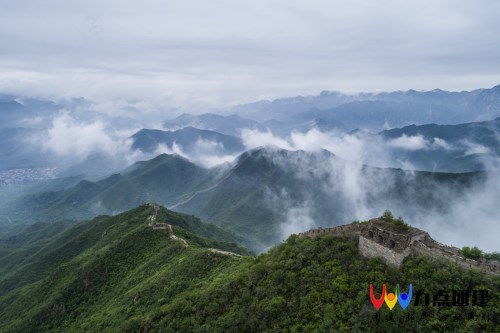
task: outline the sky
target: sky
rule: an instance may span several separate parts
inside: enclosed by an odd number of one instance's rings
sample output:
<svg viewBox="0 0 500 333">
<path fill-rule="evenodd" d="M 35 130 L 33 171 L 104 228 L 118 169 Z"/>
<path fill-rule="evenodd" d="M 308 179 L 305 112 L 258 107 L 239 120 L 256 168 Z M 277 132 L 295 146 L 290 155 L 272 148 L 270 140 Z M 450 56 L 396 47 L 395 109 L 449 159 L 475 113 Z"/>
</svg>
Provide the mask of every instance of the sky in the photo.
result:
<svg viewBox="0 0 500 333">
<path fill-rule="evenodd" d="M 97 101 L 147 101 L 155 106 L 174 107 L 196 110 L 287 96 L 316 94 L 323 90 L 337 90 L 345 92 L 402 90 L 410 89 L 427 90 L 438 88 L 452 90 L 468 90 L 491 87 L 500 83 L 500 19 L 500 2 L 493 0 L 466 1 L 458 0 L 417 1 L 301 0 L 248 0 L 176 1 L 152 0 L 135 1 L 121 0 L 44 0 L 0 0 L 0 92 L 47 97 L 68 97 L 81 96 Z"/>
</svg>

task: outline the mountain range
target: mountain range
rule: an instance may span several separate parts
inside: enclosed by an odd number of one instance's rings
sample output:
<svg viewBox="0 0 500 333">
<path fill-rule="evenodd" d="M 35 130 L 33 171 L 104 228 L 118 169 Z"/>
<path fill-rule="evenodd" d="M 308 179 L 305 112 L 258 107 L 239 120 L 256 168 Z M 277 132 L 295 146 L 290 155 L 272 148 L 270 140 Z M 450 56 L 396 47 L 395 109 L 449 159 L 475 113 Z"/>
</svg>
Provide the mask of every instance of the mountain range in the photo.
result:
<svg viewBox="0 0 500 333">
<path fill-rule="evenodd" d="M 110 214 L 127 210 L 146 202 L 157 202 L 178 211 L 196 215 L 207 221 L 218 225 L 242 239 L 244 245 L 256 251 L 267 248 L 286 237 L 292 231 L 299 232 L 308 227 L 321 226 L 331 226 L 332 221 L 344 222 L 355 219 L 357 210 L 361 206 L 368 210 L 375 210 L 379 207 L 391 207 L 396 211 L 413 214 L 421 209 L 446 211 L 452 201 L 469 188 L 480 185 L 487 177 L 482 173 L 451 174 L 424 172 L 410 172 L 399 169 L 385 169 L 354 165 L 342 160 L 325 150 L 317 152 L 291 151 L 270 147 L 248 151 L 239 156 L 233 165 L 225 165 L 208 169 L 200 167 L 180 156 L 163 154 L 151 160 L 139 162 L 119 173 L 98 181 L 82 180 L 75 186 L 59 190 L 30 194 L 5 204 L 3 210 L 18 221 L 38 222 L 63 219 L 85 219 L 102 214 Z M 345 177 L 358 177 L 361 194 L 353 198 L 346 187 Z"/>
<path fill-rule="evenodd" d="M 222 114 L 185 114 L 163 122 L 151 118 L 138 127 L 129 109 L 100 114 L 91 102 L 79 98 L 56 101 L 0 94 L 0 315 L 0 332 L 335 332 L 370 331 L 399 332 L 403 327 L 409 331 L 495 332 L 500 325 L 500 279 L 466 267 L 469 259 L 478 267 L 500 257 L 498 253 L 484 253 L 477 247 L 458 249 L 435 243 L 456 261 L 441 261 L 437 256 L 413 252 L 397 268 L 380 259 L 360 256 L 358 238 L 351 233 L 324 234 L 325 227 L 343 226 L 334 230 L 365 227 L 371 217 L 390 216 L 395 229 L 410 228 L 401 217 L 394 219 L 388 209 L 442 239 L 494 247 L 498 212 L 500 137 L 500 86 L 468 92 L 418 91 L 346 94 L 326 91 L 316 96 L 299 96 L 230 107 Z M 413 308 L 377 311 L 370 303 L 369 284 L 394 290 L 414 285 Z M 417 298 L 425 301 L 426 293 L 438 294 L 449 289 L 470 292 L 474 305 L 463 307 L 418 306 Z M 488 305 L 478 306 L 477 290 L 489 292 Z M 370 246 L 380 246 L 386 236 L 382 231 Z M 133 102 L 134 111 L 145 104 Z M 386 241 L 389 251 L 397 245 Z"/>
<path fill-rule="evenodd" d="M 185 127 L 181 129 L 173 131 L 142 129 L 130 137 L 133 141 L 132 148 L 141 150 L 142 152 L 152 153 L 158 149 L 160 145 L 164 145 L 170 148 L 175 144 L 179 145 L 182 150 L 189 154 L 193 154 L 200 153 L 200 150 L 213 148 L 213 154 L 230 154 L 242 152 L 244 149 L 241 139 L 237 137 L 220 133 L 215 131 L 199 129 L 192 127 Z"/>
<path fill-rule="evenodd" d="M 441 124 L 454 124 L 482 120 L 488 120 L 500 116 L 500 85 L 487 89 L 479 89 L 471 91 L 451 92 L 438 89 L 430 91 L 417 91 L 413 90 L 378 93 L 366 93 L 348 94 L 325 91 L 316 96 L 303 96 L 283 98 L 270 101 L 261 101 L 232 107 L 229 111 L 263 123 L 272 119 L 302 121 L 307 120 L 311 121 L 319 117 L 324 117 L 344 124 L 346 130 L 351 130 L 357 128 L 366 128 L 379 131 L 385 124 L 394 127 L 399 127 L 414 124 L 421 124 L 437 122 Z"/>
<path fill-rule="evenodd" d="M 188 332 L 230 332 L 349 331 L 355 330 L 396 332 L 400 330 L 393 322 L 404 324 L 409 331 L 434 331 L 448 329 L 458 332 L 483 331 L 494 332 L 500 323 L 499 301 L 500 281 L 497 277 L 485 275 L 473 270 L 463 270 L 453 263 L 425 256 L 407 258 L 398 271 L 382 262 L 380 258 L 367 259 L 358 255 L 358 240 L 348 236 L 291 237 L 265 254 L 253 258 L 247 251 L 226 240 L 228 235 L 213 225 L 203 223 L 192 216 L 175 213 L 155 205 L 144 205 L 113 217 L 103 216 L 68 227 L 60 224 L 41 225 L 36 230 L 50 239 L 44 242 L 41 237 L 33 238 L 33 232 L 27 232 L 24 237 L 0 239 L 0 261 L 8 270 L 0 270 L 0 331 L 5 332 L 76 332 L 80 331 L 121 332 L 155 331 Z M 458 307 L 435 307 L 418 305 L 415 299 L 420 291 L 437 294 L 451 282 L 456 290 L 488 290 L 491 296 L 486 306 Z M 369 284 L 386 285 L 391 291 L 397 284 L 406 288 L 410 283 L 415 288 L 411 306 L 406 312 L 398 309 L 391 311 L 384 306 L 379 312 L 369 302 Z M 152 222 L 165 225 L 164 229 L 151 227 Z"/>
</svg>

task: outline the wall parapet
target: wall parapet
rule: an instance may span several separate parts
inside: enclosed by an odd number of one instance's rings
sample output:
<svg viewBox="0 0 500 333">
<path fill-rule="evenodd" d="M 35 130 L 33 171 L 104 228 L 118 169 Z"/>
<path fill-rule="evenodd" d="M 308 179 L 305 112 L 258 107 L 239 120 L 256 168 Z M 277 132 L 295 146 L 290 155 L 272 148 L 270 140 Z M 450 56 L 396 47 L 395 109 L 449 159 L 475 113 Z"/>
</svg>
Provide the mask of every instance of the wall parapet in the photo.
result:
<svg viewBox="0 0 500 333">
<path fill-rule="evenodd" d="M 475 269 L 481 272 L 500 276 L 500 262 L 495 260 L 485 260 L 487 259 L 474 260 L 464 257 L 459 249 L 455 247 L 445 245 L 436 241 L 425 231 L 412 227 L 399 231 L 393 228 L 381 219 L 379 218 L 360 223 L 356 223 L 328 228 L 322 228 L 314 229 L 298 234 L 298 236 L 311 238 L 328 235 L 357 237 L 359 241 L 359 250 L 360 254 L 366 257 L 382 257 L 383 261 L 391 265 L 399 267 L 407 256 L 424 254 L 436 258 L 445 259 L 454 262 L 460 267 L 464 269 Z"/>
</svg>

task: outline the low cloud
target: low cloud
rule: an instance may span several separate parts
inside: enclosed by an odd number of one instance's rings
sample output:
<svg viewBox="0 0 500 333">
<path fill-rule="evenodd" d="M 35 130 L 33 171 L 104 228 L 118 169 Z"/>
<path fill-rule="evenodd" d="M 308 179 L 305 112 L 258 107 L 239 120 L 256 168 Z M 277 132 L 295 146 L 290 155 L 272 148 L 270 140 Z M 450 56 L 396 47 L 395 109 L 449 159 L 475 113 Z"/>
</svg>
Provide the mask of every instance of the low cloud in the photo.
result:
<svg viewBox="0 0 500 333">
<path fill-rule="evenodd" d="M 412 165 L 407 162 L 395 161 L 390 153 L 394 149 L 418 150 L 461 149 L 441 139 L 425 140 L 422 136 L 402 137 L 388 143 L 366 133 L 351 135 L 321 132 L 315 129 L 305 133 L 294 133 L 286 138 L 278 138 L 268 131 L 244 130 L 242 137 L 247 148 L 253 148 L 270 143 L 291 151 L 304 150 L 304 154 L 292 154 L 294 158 L 275 153 L 274 149 L 268 149 L 265 153 L 284 170 L 294 175 L 295 179 L 305 182 L 299 197 L 292 197 L 288 188 L 267 189 L 266 199 L 283 218 L 279 228 L 282 239 L 293 233 L 298 233 L 317 226 L 330 226 L 380 216 L 385 209 L 391 209 L 396 216 L 400 215 L 411 224 L 430 232 L 431 236 L 444 243 L 457 246 L 476 245 L 486 251 L 499 251 L 496 235 L 500 234 L 498 203 L 500 199 L 500 162 L 486 153 L 490 168 L 485 180 L 465 187 L 450 183 L 438 183 L 433 180 L 422 180 L 419 173 L 411 171 Z M 405 163 L 410 170 L 391 171 L 386 169 L 366 168 L 365 165 L 383 167 Z M 469 144 L 469 150 L 478 153 L 489 152 L 481 146 Z M 321 216 L 318 212 L 327 206 L 332 215 Z M 321 153 L 322 148 L 331 151 L 334 155 Z M 406 192 L 404 201 L 396 192 Z"/>
<path fill-rule="evenodd" d="M 71 117 L 68 113 L 63 113 L 53 119 L 52 126 L 48 129 L 47 136 L 41 143 L 44 150 L 51 152 L 60 157 L 71 157 L 82 160 L 91 154 L 100 153 L 115 155 L 130 151 L 131 142 L 123 138 L 114 136 L 113 130 L 100 121 L 85 123 L 78 122 Z"/>
<path fill-rule="evenodd" d="M 156 150 L 154 151 L 153 156 L 156 156 L 163 153 L 168 154 L 176 154 L 201 166 L 206 168 L 210 168 L 227 163 L 232 163 L 240 154 L 226 154 L 224 151 L 224 147 L 222 143 L 216 141 L 206 140 L 199 137 L 192 147 L 188 150 L 183 147 L 176 142 L 173 143 L 170 147 L 165 144 L 159 144 Z"/>
<path fill-rule="evenodd" d="M 408 150 L 414 150 L 427 149 L 429 146 L 429 142 L 425 140 L 422 136 L 408 136 L 404 135 L 400 137 L 395 139 L 390 140 L 386 143 L 391 147 L 398 148 Z"/>
<path fill-rule="evenodd" d="M 464 156 L 466 156 L 476 154 L 486 154 L 490 153 L 490 149 L 482 145 L 468 141 L 469 140 L 465 140 L 461 142 L 466 148 L 466 150 Z"/>
</svg>

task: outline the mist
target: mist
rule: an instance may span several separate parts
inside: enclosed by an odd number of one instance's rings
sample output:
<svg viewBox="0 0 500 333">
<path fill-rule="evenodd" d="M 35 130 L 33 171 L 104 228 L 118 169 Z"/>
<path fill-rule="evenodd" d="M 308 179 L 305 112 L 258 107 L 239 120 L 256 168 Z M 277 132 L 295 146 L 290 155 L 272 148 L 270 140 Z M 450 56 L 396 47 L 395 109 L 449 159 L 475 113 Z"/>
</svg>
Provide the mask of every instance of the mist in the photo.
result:
<svg viewBox="0 0 500 333">
<path fill-rule="evenodd" d="M 499 251 L 497 236 L 500 232 L 498 202 L 500 202 L 500 170 L 494 156 L 484 156 L 485 164 L 489 164 L 489 170 L 486 174 L 486 179 L 472 183 L 463 191 L 452 185 L 440 185 L 436 183 L 423 184 L 433 201 L 429 203 L 422 202 L 420 193 L 415 192 L 418 187 L 406 187 L 408 201 L 402 201 L 395 193 L 402 184 L 418 184 L 422 178 L 410 162 L 392 159 L 394 149 L 416 150 L 421 149 L 433 149 L 437 146 L 449 149 L 456 148 L 443 140 L 427 141 L 420 136 L 404 137 L 386 142 L 368 133 L 354 134 L 326 133 L 313 129 L 305 133 L 294 133 L 287 138 L 276 137 L 269 131 L 246 130 L 241 134 L 244 142 L 248 149 L 268 145 L 291 151 L 299 150 L 315 153 L 314 157 L 294 160 L 275 153 L 271 146 L 266 152 L 276 164 L 294 174 L 297 179 L 308 179 L 308 184 L 320 184 L 314 188 L 303 188 L 302 200 L 291 199 L 286 190 L 268 191 L 266 195 L 271 207 L 278 207 L 284 221 L 280 227 L 281 238 L 285 239 L 292 233 L 297 233 L 315 227 L 324 227 L 348 223 L 357 220 L 365 220 L 379 216 L 387 209 L 392 211 L 395 216 L 402 216 L 405 221 L 416 227 L 427 231 L 438 241 L 459 247 L 466 246 L 478 246 L 486 252 Z M 314 213 L 319 209 L 313 198 L 319 196 L 343 203 L 337 212 L 333 213 L 338 220 L 330 220 L 326 217 Z M 396 168 L 403 167 L 407 170 L 399 170 L 398 177 L 390 172 L 381 172 L 382 168 Z M 475 144 L 475 150 L 484 151 L 484 147 Z M 320 154 L 323 149 L 333 154 Z"/>
<path fill-rule="evenodd" d="M 430 140 L 418 135 L 384 140 L 381 136 L 362 130 L 351 133 L 336 131 L 324 132 L 315 127 L 305 132 L 294 131 L 287 137 L 277 136 L 269 130 L 245 129 L 241 130 L 241 139 L 246 150 L 267 146 L 266 152 L 276 165 L 293 175 L 297 181 L 308 185 L 304 187 L 300 196 L 292 196 L 288 188 L 268 189 L 265 198 L 269 205 L 280 217 L 279 238 L 284 239 L 293 233 L 301 232 L 314 227 L 325 227 L 378 217 L 388 208 L 396 216 L 401 216 L 410 224 L 428 231 L 436 240 L 457 246 L 476 245 L 486 251 L 499 251 L 494 234 L 500 234 L 497 203 L 500 199 L 500 162 L 488 148 L 476 143 L 463 140 L 457 143 L 452 143 L 436 138 Z M 236 162 L 240 153 L 227 154 L 221 142 L 197 138 L 188 149 L 176 142 L 170 145 L 159 144 L 153 152 L 144 152 L 133 148 L 131 136 L 141 128 L 137 126 L 115 126 L 111 118 L 101 117 L 83 118 L 67 110 L 61 110 L 53 115 L 46 129 L 27 139 L 27 143 L 38 149 L 57 167 L 49 176 L 53 178 L 79 173 L 104 176 L 124 170 L 135 162 L 150 159 L 162 153 L 178 155 L 204 168 L 225 170 Z M 467 155 L 480 155 L 488 169 L 485 180 L 471 184 L 463 191 L 450 185 L 442 186 L 436 183 L 424 184 L 429 197 L 434 202 L 422 202 L 417 184 L 421 181 L 417 166 L 398 152 L 441 151 L 452 151 L 460 149 Z M 291 157 L 275 153 L 277 148 L 292 151 L 301 151 L 308 154 Z M 395 193 L 399 190 L 404 183 L 407 201 L 403 202 Z M 398 172 L 388 172 L 386 168 L 400 168 Z M 316 184 L 314 188 L 306 188 L 311 184 Z"/>
</svg>

